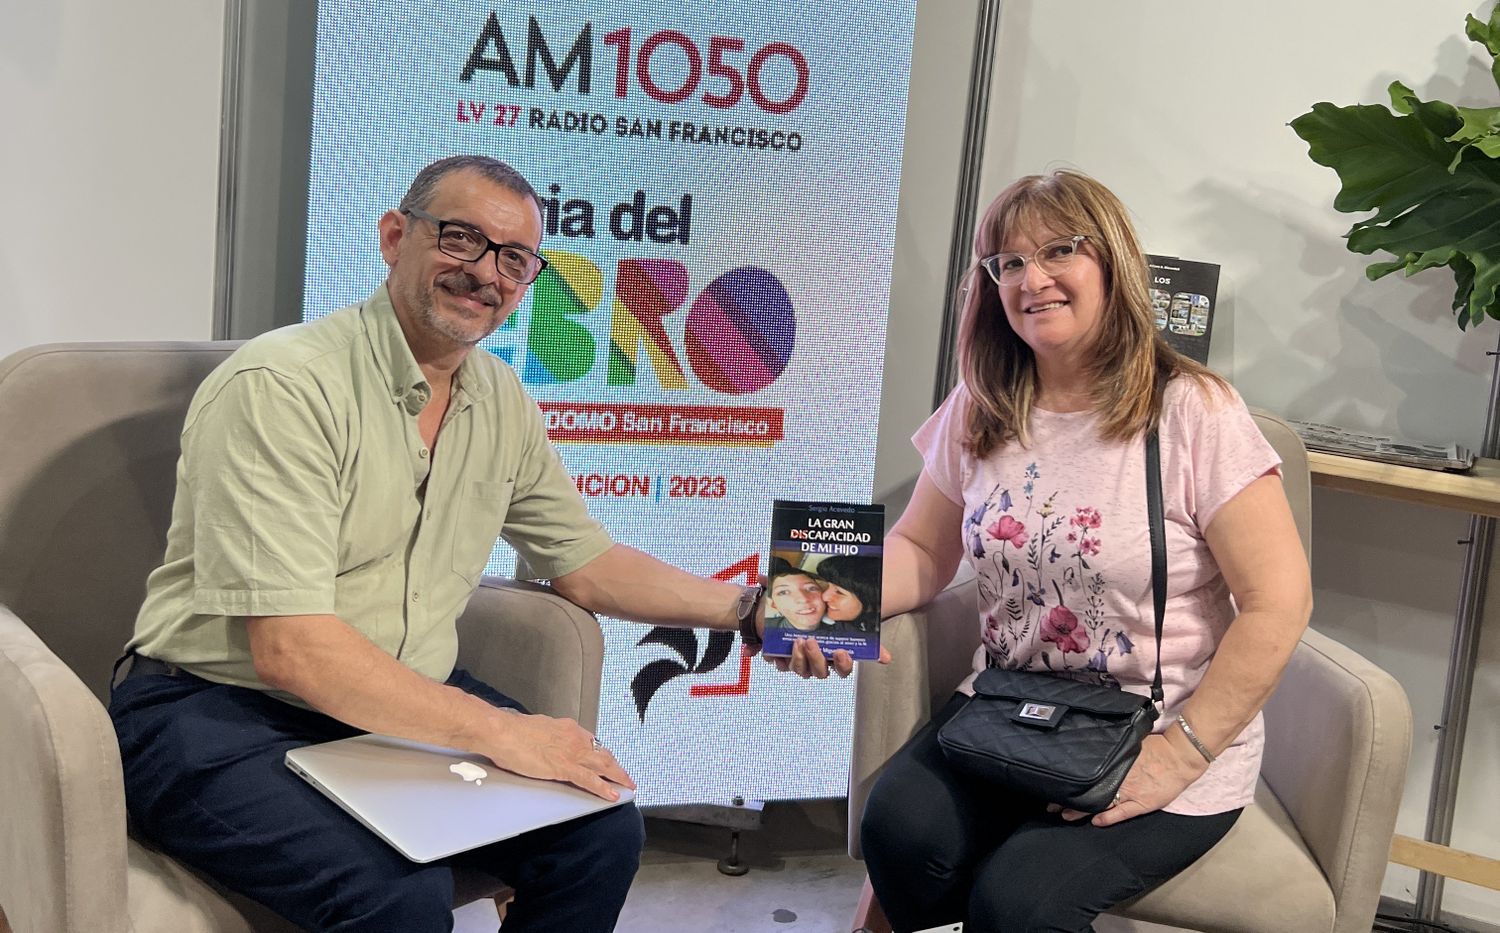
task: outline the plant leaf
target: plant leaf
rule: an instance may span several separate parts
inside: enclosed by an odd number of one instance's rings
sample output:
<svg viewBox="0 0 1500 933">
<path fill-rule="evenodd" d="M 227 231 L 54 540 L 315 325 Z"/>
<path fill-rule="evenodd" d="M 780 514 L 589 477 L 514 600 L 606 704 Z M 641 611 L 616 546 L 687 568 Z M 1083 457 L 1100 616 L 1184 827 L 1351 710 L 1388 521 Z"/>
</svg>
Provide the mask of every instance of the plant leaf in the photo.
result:
<svg viewBox="0 0 1500 933">
<path fill-rule="evenodd" d="M 1410 88 L 1398 81 L 1392 83 L 1389 89 L 1393 110 L 1400 114 L 1414 116 L 1430 131 L 1448 141 L 1460 144 L 1448 166 L 1448 172 L 1454 172 L 1466 152 L 1477 147 L 1483 155 L 1494 158 L 1500 153 L 1500 108 L 1475 108 L 1457 107 L 1441 101 L 1421 102 Z"/>
<path fill-rule="evenodd" d="M 1471 288 L 1477 272 L 1466 259 L 1456 259 L 1452 266 L 1459 292 L 1462 293 Z M 1453 308 L 1462 329 L 1466 326 L 1465 322 L 1468 317 L 1468 323 L 1479 324 L 1483 318 L 1476 316 L 1469 318 L 1468 308 L 1460 304 L 1459 299 L 1455 297 Z M 1488 310 L 1491 315 L 1496 314 L 1496 308 L 1492 305 Z"/>
<path fill-rule="evenodd" d="M 1471 40 L 1483 44 L 1494 59 L 1491 72 L 1500 88 L 1500 4 L 1492 10 L 1488 24 L 1481 22 L 1471 14 L 1466 17 L 1466 34 Z"/>
<path fill-rule="evenodd" d="M 1466 283 L 1457 278 L 1454 308 L 1467 307 L 1472 324 L 1488 316 L 1500 318 L 1500 180 L 1492 194 L 1476 190 L 1433 193 L 1426 203 L 1383 226 L 1366 226 L 1351 232 L 1347 246 L 1353 251 L 1366 254 L 1381 250 L 1400 256 L 1408 276 L 1436 266 L 1453 266 L 1461 258 L 1473 271 L 1473 278 Z"/>
<path fill-rule="evenodd" d="M 1485 155 L 1493 159 L 1500 159 L 1500 132 L 1496 135 L 1484 138 L 1473 143 L 1473 147 L 1477 149 Z"/>
<path fill-rule="evenodd" d="M 1317 163 L 1334 169 L 1344 184 L 1333 205 L 1343 213 L 1378 209 L 1377 215 L 1359 225 L 1384 223 L 1422 202 L 1431 191 L 1454 184 L 1446 168 L 1459 148 L 1432 134 L 1419 120 L 1411 116 L 1397 116 L 1381 105 L 1357 105 L 1341 107 L 1325 102 L 1314 104 L 1311 111 L 1293 120 L 1290 127 L 1309 145 L 1309 156 Z"/>
<path fill-rule="evenodd" d="M 1448 139 L 1463 143 L 1449 170 L 1455 171 L 1464 154 L 1476 149 L 1481 156 L 1493 159 L 1500 158 L 1500 107 L 1494 108 L 1454 108 L 1464 121 L 1464 125 Z"/>
<path fill-rule="evenodd" d="M 1405 100 L 1411 115 L 1417 118 L 1428 131 L 1448 142 L 1455 142 L 1455 137 L 1462 134 L 1465 121 L 1454 106 L 1441 101 L 1423 102 L 1412 93 Z"/>
<path fill-rule="evenodd" d="M 1400 97 L 1403 112 L 1413 114 L 1433 133 L 1444 137 L 1446 141 L 1460 144 L 1448 167 L 1450 173 L 1456 170 L 1465 153 L 1477 147 L 1483 155 L 1493 158 L 1500 149 L 1500 107 L 1484 108 L 1457 107 L 1441 101 L 1422 102 L 1408 91 Z M 1392 85 L 1392 100 L 1397 100 L 1398 82 Z"/>
<path fill-rule="evenodd" d="M 1373 263 L 1365 268 L 1366 278 L 1373 281 L 1393 272 L 1402 269 L 1406 266 L 1408 259 L 1404 257 L 1394 261 Z"/>
<path fill-rule="evenodd" d="M 1466 16 L 1466 34 L 1471 40 L 1484 44 L 1492 56 L 1500 57 L 1500 5 L 1491 12 L 1490 20 L 1488 24 L 1482 22 L 1471 14 Z"/>
<path fill-rule="evenodd" d="M 1387 90 L 1391 100 L 1391 109 L 1399 114 L 1410 114 L 1412 110 L 1412 102 L 1416 99 L 1414 91 L 1399 81 L 1394 81 Z"/>
<path fill-rule="evenodd" d="M 1454 107 L 1450 108 L 1462 119 L 1462 127 L 1447 137 L 1450 142 L 1473 142 L 1486 137 L 1492 137 L 1500 132 L 1500 107 L 1480 108 Z"/>
<path fill-rule="evenodd" d="M 1398 258 L 1371 264 L 1366 275 L 1373 280 L 1401 268 L 1409 275 L 1440 265 L 1454 269 L 1456 286 L 1453 306 L 1460 327 L 1500 315 L 1500 160 L 1489 154 L 1500 147 L 1500 109 L 1457 108 L 1440 101 L 1424 102 L 1398 81 L 1389 87 L 1393 105 L 1404 112 L 1399 115 L 1377 105 L 1336 106 L 1321 102 L 1291 123 L 1295 132 L 1309 144 L 1310 158 L 1337 171 L 1342 184 L 1334 206 L 1344 212 L 1375 210 L 1375 215 L 1355 222 L 1347 235 L 1349 250 L 1363 254 L 1385 251 Z M 1500 40 L 1500 28 L 1485 34 Z"/>
</svg>

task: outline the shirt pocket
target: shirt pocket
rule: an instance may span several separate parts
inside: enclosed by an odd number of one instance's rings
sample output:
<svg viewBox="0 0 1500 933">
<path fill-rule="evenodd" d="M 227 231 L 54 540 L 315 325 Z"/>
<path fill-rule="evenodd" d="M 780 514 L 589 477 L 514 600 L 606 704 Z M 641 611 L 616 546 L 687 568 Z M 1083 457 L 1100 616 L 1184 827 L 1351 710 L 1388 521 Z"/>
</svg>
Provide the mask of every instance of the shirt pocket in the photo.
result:
<svg viewBox="0 0 1500 933">
<path fill-rule="evenodd" d="M 514 489 L 514 481 L 469 481 L 458 504 L 455 526 L 452 558 L 454 571 L 471 586 L 477 585 L 502 529 Z"/>
</svg>

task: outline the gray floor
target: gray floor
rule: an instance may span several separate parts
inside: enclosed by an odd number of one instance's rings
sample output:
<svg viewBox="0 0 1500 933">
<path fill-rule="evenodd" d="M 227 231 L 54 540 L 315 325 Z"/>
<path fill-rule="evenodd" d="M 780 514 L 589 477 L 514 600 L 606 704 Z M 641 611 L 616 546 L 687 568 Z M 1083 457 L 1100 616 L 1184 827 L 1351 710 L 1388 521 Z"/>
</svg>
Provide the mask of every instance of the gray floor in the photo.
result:
<svg viewBox="0 0 1500 933">
<path fill-rule="evenodd" d="M 616 933 L 848 933 L 865 875 L 863 865 L 847 856 L 845 800 L 766 804 L 762 828 L 740 833 L 739 860 L 751 869 L 744 876 L 732 877 L 718 871 L 717 863 L 730 852 L 730 830 L 647 817 L 647 849 Z M 487 901 L 472 905 L 456 915 L 456 933 L 496 933 L 496 914 Z M 1165 928 L 1102 917 L 1096 924 L 1097 933 L 1157 933 Z"/>
<path fill-rule="evenodd" d="M 762 829 L 740 833 L 739 856 L 750 872 L 735 878 L 718 872 L 717 861 L 729 854 L 730 832 L 726 829 L 648 818 L 648 849 L 619 924 L 617 933 L 661 933 L 665 931 L 732 933 L 828 933 L 851 930 L 850 920 L 864 880 L 863 865 L 847 856 L 844 800 L 766 805 Z"/>
<path fill-rule="evenodd" d="M 863 866 L 846 855 L 845 802 L 836 800 L 766 804 L 762 828 L 741 833 L 737 856 L 750 870 L 738 878 L 718 872 L 718 861 L 730 854 L 730 830 L 647 817 L 647 849 L 616 933 L 847 933 L 864 878 Z M 456 933 L 496 933 L 496 916 L 487 903 L 478 903 L 456 914 Z"/>
</svg>

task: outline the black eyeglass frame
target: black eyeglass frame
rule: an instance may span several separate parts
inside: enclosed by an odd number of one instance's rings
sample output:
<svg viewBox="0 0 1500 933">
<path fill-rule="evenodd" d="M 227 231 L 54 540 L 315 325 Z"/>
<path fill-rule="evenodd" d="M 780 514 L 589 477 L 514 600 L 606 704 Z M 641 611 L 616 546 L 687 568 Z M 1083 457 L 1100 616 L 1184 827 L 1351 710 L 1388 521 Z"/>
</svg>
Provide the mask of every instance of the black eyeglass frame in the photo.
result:
<svg viewBox="0 0 1500 933">
<path fill-rule="evenodd" d="M 498 274 L 511 281 L 524 285 L 530 285 L 550 264 L 545 258 L 529 249 L 512 244 L 495 243 L 480 231 L 469 224 L 458 221 L 441 219 L 421 209 L 407 207 L 399 209 L 401 213 L 433 224 L 437 232 L 435 240 L 439 251 L 448 256 L 466 262 L 478 262 L 488 253 L 495 252 L 495 267 Z M 450 226 L 461 228 L 485 244 L 483 249 L 473 256 L 467 256 L 456 253 L 445 247 L 443 241 L 443 231 Z M 505 272 L 500 264 L 500 253 L 501 249 L 519 252 L 536 259 L 537 264 L 535 272 L 529 280 L 521 280 Z"/>
<path fill-rule="evenodd" d="M 1054 239 L 1040 245 L 1029 257 L 1015 251 L 1005 251 L 979 260 L 978 264 L 997 286 L 1004 284 L 1000 279 L 1003 272 L 998 265 L 998 260 L 1007 256 L 1021 256 L 1023 263 L 1016 281 L 1008 284 L 1017 284 L 1025 278 L 1025 263 L 1036 263 L 1043 271 L 1047 271 L 1039 262 L 1037 257 L 1046 249 L 1063 242 L 1070 242 L 1075 254 L 1068 259 L 1068 264 L 1080 253 L 1079 246 L 1091 238 L 1086 235 L 1072 235 Z M 1047 272 L 1048 276 L 1055 273 Z"/>
</svg>

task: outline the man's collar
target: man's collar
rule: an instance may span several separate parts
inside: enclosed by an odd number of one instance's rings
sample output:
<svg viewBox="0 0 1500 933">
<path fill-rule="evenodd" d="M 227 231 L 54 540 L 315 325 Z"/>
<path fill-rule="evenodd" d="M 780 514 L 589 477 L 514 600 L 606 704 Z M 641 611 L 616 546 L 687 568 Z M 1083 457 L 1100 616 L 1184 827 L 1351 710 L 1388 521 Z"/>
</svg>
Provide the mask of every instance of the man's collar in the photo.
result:
<svg viewBox="0 0 1500 933">
<path fill-rule="evenodd" d="M 452 404 L 459 410 L 481 400 L 493 392 L 492 382 L 487 373 L 482 371 L 480 365 L 490 352 L 481 346 L 475 346 L 464 358 L 455 374 Z"/>
<path fill-rule="evenodd" d="M 382 284 L 365 303 L 362 312 L 374 356 L 395 401 L 402 404 L 412 416 L 420 413 L 432 396 L 432 388 L 416 361 L 397 318 L 386 285 Z M 488 374 L 481 369 L 481 354 L 489 354 L 483 347 L 475 347 L 464 358 L 455 374 L 450 404 L 457 410 L 479 401 L 491 394 L 494 388 Z"/>
<path fill-rule="evenodd" d="M 413 355 L 394 311 L 386 284 L 382 284 L 362 306 L 361 315 L 377 366 L 385 379 L 393 400 L 401 404 L 412 416 L 420 413 L 431 397 L 432 390 Z"/>
</svg>

